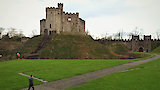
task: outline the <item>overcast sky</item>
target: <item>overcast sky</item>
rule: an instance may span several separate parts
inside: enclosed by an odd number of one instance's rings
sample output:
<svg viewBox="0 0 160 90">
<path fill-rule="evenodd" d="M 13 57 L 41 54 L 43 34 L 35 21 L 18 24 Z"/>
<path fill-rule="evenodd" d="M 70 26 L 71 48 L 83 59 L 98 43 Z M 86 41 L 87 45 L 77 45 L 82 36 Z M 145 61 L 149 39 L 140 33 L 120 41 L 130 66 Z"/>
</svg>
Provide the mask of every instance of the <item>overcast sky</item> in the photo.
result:
<svg viewBox="0 0 160 90">
<path fill-rule="evenodd" d="M 57 7 L 57 3 L 64 3 L 64 11 L 73 13 L 78 12 L 80 13 L 80 18 L 84 19 L 86 22 L 86 28 L 90 33 L 92 35 L 95 37 L 99 37 L 106 33 L 115 33 L 119 31 L 130 32 L 136 28 L 134 27 L 137 27 L 144 31 L 143 32 L 143 33 L 148 35 L 153 34 L 158 30 L 160 31 L 160 0 L 0 0 L 0 27 L 8 28 L 13 27 L 19 29 L 21 29 L 26 36 L 28 36 L 31 34 L 32 30 L 37 30 L 38 35 L 39 34 L 40 28 L 40 19 L 46 18 L 45 17 L 45 8 L 48 7 Z"/>
</svg>

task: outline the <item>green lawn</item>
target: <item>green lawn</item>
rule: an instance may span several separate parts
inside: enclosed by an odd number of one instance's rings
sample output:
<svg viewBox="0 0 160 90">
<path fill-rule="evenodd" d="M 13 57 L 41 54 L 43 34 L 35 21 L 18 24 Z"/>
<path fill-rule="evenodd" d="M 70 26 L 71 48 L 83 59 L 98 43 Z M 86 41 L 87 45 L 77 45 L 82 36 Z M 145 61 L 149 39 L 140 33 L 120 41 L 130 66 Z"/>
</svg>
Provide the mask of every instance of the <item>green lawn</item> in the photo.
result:
<svg viewBox="0 0 160 90">
<path fill-rule="evenodd" d="M 142 64 L 138 66 L 136 66 L 132 69 L 137 68 L 141 68 L 136 70 L 125 72 L 121 72 L 112 74 L 108 76 L 103 77 L 95 80 L 93 80 L 86 84 L 82 85 L 78 87 L 71 88 L 68 90 L 160 90 L 160 59 L 158 59 L 158 60 Z"/>
<path fill-rule="evenodd" d="M 160 56 L 160 46 L 156 48 L 151 52 L 154 53 L 159 54 Z"/>
<path fill-rule="evenodd" d="M 76 75 L 85 73 L 101 69 L 118 65 L 128 62 L 132 60 L 14 60 L 10 61 L 0 62 L 0 90 L 16 90 L 22 88 L 28 87 L 28 77 L 22 76 L 17 74 L 21 72 L 29 75 L 32 74 L 36 77 L 38 77 L 48 81 L 52 81 L 65 78 L 74 76 Z M 42 83 L 34 79 L 34 84 L 37 85 Z"/>
</svg>

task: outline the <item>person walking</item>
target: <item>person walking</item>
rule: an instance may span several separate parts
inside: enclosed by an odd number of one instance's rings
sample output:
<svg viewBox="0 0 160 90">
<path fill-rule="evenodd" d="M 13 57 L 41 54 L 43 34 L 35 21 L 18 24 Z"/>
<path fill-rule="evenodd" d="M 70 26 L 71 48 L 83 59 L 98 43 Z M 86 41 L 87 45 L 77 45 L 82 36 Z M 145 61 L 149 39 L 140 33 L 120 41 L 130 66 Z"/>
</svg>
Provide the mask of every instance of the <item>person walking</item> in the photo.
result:
<svg viewBox="0 0 160 90">
<path fill-rule="evenodd" d="M 30 90 L 31 86 L 33 90 L 34 90 L 33 81 L 33 75 L 30 75 L 29 82 L 29 86 L 28 90 Z"/>
</svg>

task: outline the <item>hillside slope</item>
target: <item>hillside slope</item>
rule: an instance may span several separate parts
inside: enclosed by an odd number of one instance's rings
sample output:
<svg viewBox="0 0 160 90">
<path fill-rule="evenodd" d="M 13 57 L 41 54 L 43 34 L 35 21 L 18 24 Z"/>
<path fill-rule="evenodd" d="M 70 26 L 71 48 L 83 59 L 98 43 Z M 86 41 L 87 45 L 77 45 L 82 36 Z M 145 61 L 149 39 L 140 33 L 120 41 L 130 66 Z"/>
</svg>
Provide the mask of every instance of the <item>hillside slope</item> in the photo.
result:
<svg viewBox="0 0 160 90">
<path fill-rule="evenodd" d="M 97 59 L 111 59 L 122 58 L 120 59 L 137 58 L 143 57 L 147 56 L 141 53 L 129 53 L 129 50 L 124 46 L 126 45 L 116 43 L 112 44 L 104 45 L 97 42 L 93 40 L 94 39 L 90 36 L 84 35 L 59 35 L 41 36 L 40 35 L 30 39 L 26 42 L 21 45 L 17 45 L 17 47 L 16 48 L 11 50 L 12 51 L 6 51 L 8 54 L 7 58 L 11 59 L 15 59 L 16 57 L 16 52 L 20 52 L 22 56 L 21 58 L 31 58 L 29 59 L 36 58 L 46 58 L 69 59 L 84 59 L 88 58 Z M 3 51 L 0 52 L 4 52 L 4 49 Z"/>
<path fill-rule="evenodd" d="M 97 42 L 94 41 L 90 36 L 70 35 L 54 35 L 52 38 L 52 39 L 48 46 L 41 51 L 40 54 L 40 58 L 113 58 L 114 56 L 114 55 L 110 53 L 108 48 L 107 48 L 101 44 Z"/>
<path fill-rule="evenodd" d="M 153 53 L 160 54 L 160 46 L 158 47 L 151 52 Z"/>
<path fill-rule="evenodd" d="M 17 48 L 23 44 L 19 41 L 15 40 L 15 38 L 12 38 L 6 37 L 1 40 L 0 41 L 0 55 L 2 55 L 2 57 L 0 57 L 0 60 L 5 59 L 12 59 L 12 57 L 11 52 L 12 52 Z"/>
</svg>

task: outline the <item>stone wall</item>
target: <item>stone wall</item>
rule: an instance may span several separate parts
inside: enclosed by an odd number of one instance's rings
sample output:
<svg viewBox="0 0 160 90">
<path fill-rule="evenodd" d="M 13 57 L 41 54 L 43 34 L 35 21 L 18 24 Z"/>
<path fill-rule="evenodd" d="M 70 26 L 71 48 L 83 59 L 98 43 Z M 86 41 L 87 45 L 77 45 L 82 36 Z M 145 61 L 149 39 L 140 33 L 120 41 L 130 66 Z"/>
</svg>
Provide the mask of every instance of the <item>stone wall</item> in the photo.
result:
<svg viewBox="0 0 160 90">
<path fill-rule="evenodd" d="M 40 21 L 40 33 L 43 34 L 44 34 L 44 30 L 46 25 L 46 21 L 47 20 L 43 19 L 41 20 Z"/>
<path fill-rule="evenodd" d="M 138 48 L 138 51 L 141 47 L 143 50 L 143 52 L 151 52 L 153 50 L 152 47 L 153 43 L 156 47 L 159 45 L 160 45 L 160 40 L 155 40 L 151 39 L 151 35 L 147 36 L 144 35 L 144 40 L 140 40 L 139 37 L 140 36 L 132 36 L 132 39 L 130 40 L 95 40 L 103 44 L 110 44 L 117 43 L 121 43 L 127 46 L 129 50 L 136 51 L 137 51 Z"/>
</svg>

